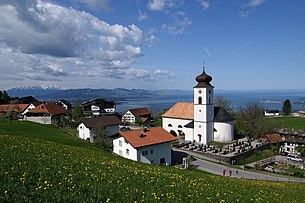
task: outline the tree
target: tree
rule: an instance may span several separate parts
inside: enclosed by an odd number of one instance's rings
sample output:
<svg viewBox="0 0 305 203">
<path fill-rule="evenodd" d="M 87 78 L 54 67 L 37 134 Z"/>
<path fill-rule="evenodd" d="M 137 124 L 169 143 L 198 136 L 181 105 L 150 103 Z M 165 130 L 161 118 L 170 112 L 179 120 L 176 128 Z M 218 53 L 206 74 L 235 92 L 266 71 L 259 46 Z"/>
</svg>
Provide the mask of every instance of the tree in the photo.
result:
<svg viewBox="0 0 305 203">
<path fill-rule="evenodd" d="M 94 138 L 93 142 L 94 142 L 96 146 L 100 147 L 106 150 L 111 150 L 112 148 L 112 141 L 108 136 L 108 134 L 104 126 L 102 125 L 98 125 L 92 129 L 92 133 L 94 134 Z"/>
<path fill-rule="evenodd" d="M 77 123 L 79 123 L 81 118 L 84 116 L 84 112 L 82 107 L 80 103 L 79 103 L 73 108 L 72 113 L 72 120 Z"/>
<path fill-rule="evenodd" d="M 226 99 L 225 97 L 221 96 L 217 96 L 216 98 L 215 96 L 214 102 L 215 106 L 219 107 L 223 107 L 224 108 L 228 111 L 233 111 L 233 107 L 230 106 L 231 102 L 231 101 Z"/>
<path fill-rule="evenodd" d="M 235 113 L 236 123 L 237 132 L 240 134 L 250 137 L 259 138 L 263 135 L 269 133 L 271 133 L 275 127 L 271 120 L 264 117 L 264 111 L 263 107 L 255 103 L 252 103 L 240 108 L 239 112 Z"/>
<path fill-rule="evenodd" d="M 291 111 L 292 113 L 292 108 L 291 103 L 289 99 L 285 100 L 285 101 L 283 105 L 282 110 L 285 115 L 290 115 Z"/>
<path fill-rule="evenodd" d="M 305 157 L 305 147 L 303 146 L 297 146 L 296 149 L 300 154 L 302 157 Z"/>
</svg>

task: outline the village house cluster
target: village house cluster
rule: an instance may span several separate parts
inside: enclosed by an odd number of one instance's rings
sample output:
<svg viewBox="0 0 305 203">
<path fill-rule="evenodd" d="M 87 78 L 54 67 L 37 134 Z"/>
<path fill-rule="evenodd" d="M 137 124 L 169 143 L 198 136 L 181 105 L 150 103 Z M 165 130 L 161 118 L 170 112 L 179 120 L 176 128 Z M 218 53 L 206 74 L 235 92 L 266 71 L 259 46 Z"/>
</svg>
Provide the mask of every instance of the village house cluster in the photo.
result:
<svg viewBox="0 0 305 203">
<path fill-rule="evenodd" d="M 251 153 L 258 148 L 263 148 L 267 145 L 280 143 L 282 145 L 280 152 L 292 153 L 296 153 L 296 146 L 305 146 L 305 132 L 301 131 L 290 131 L 286 129 L 278 129 L 275 134 L 266 135 L 263 139 L 257 140 L 245 138 L 232 142 L 235 138 L 234 131 L 234 119 L 225 108 L 214 105 L 214 87 L 211 83 L 212 77 L 206 73 L 203 67 L 202 73 L 195 78 L 196 84 L 193 88 L 193 93 L 194 97 L 193 102 L 178 102 L 161 115 L 162 121 L 162 127 L 149 127 L 153 119 L 152 114 L 147 108 L 143 107 L 129 109 L 122 114 L 116 113 L 116 106 L 115 102 L 102 99 L 94 99 L 81 103 L 81 107 L 84 113 L 85 117 L 81 118 L 77 124 L 77 136 L 81 139 L 94 143 L 96 136 L 93 130 L 98 127 L 102 128 L 106 137 L 112 139 L 113 149 L 113 153 L 132 160 L 152 164 L 169 165 L 173 164 L 172 159 L 172 143 L 175 142 L 175 146 L 202 153 L 206 155 L 229 163 L 233 163 L 247 153 Z M 53 103 L 49 102 L 41 102 L 31 96 L 14 99 L 10 104 L 0 104 L 0 116 L 12 118 L 44 124 L 55 124 L 60 122 L 71 114 L 72 106 L 70 102 L 65 100 L 59 100 Z M 265 110 L 265 116 L 279 116 L 279 110 Z M 212 145 L 209 145 L 210 142 L 227 143 L 225 147 Z"/>
</svg>

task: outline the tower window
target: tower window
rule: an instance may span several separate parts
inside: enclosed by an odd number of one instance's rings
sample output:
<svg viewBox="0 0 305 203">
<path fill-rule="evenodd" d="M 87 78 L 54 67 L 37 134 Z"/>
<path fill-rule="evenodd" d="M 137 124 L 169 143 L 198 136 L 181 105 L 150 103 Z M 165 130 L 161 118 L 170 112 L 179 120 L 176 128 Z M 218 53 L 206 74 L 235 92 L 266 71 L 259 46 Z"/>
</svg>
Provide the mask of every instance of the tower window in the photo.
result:
<svg viewBox="0 0 305 203">
<path fill-rule="evenodd" d="M 211 97 L 209 97 L 208 100 L 208 104 L 211 104 Z"/>
<path fill-rule="evenodd" d="M 198 97 L 198 104 L 202 104 L 202 97 Z"/>
<path fill-rule="evenodd" d="M 181 124 L 180 126 L 179 124 L 178 128 L 182 128 Z"/>
<path fill-rule="evenodd" d="M 168 127 L 172 127 L 172 124 L 168 124 Z"/>
</svg>

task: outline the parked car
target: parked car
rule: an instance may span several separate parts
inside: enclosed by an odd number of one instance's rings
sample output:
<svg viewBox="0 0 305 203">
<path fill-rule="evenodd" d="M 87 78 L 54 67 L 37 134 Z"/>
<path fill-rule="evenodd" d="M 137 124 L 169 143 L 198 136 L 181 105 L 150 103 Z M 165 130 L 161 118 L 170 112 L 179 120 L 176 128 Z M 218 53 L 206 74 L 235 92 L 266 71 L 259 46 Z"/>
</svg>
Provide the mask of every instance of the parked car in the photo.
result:
<svg viewBox="0 0 305 203">
<path fill-rule="evenodd" d="M 288 154 L 287 156 L 287 160 L 301 162 L 303 162 L 303 159 L 297 154 Z"/>
</svg>

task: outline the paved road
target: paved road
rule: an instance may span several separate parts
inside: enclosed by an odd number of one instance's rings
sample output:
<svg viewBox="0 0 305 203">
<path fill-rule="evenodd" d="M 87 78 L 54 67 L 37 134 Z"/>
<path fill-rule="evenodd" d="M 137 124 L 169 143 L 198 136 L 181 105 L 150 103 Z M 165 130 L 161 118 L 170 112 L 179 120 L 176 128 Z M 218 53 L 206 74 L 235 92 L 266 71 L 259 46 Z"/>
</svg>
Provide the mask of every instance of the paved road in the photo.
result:
<svg viewBox="0 0 305 203">
<path fill-rule="evenodd" d="M 305 183 L 305 179 L 287 177 L 279 176 L 271 174 L 267 174 L 255 172 L 248 171 L 241 169 L 231 168 L 230 166 L 226 166 L 219 163 L 214 163 L 219 161 L 207 157 L 203 155 L 198 154 L 188 150 L 173 148 L 174 152 L 182 154 L 183 153 L 185 157 L 187 153 L 188 154 L 189 154 L 196 158 L 198 160 L 193 161 L 192 163 L 197 166 L 198 169 L 217 175 L 235 178 L 255 179 L 256 180 L 274 181 L 287 182 L 298 182 Z M 224 169 L 225 171 L 225 176 L 224 173 Z M 231 177 L 230 174 L 230 170 L 231 172 Z"/>
</svg>

